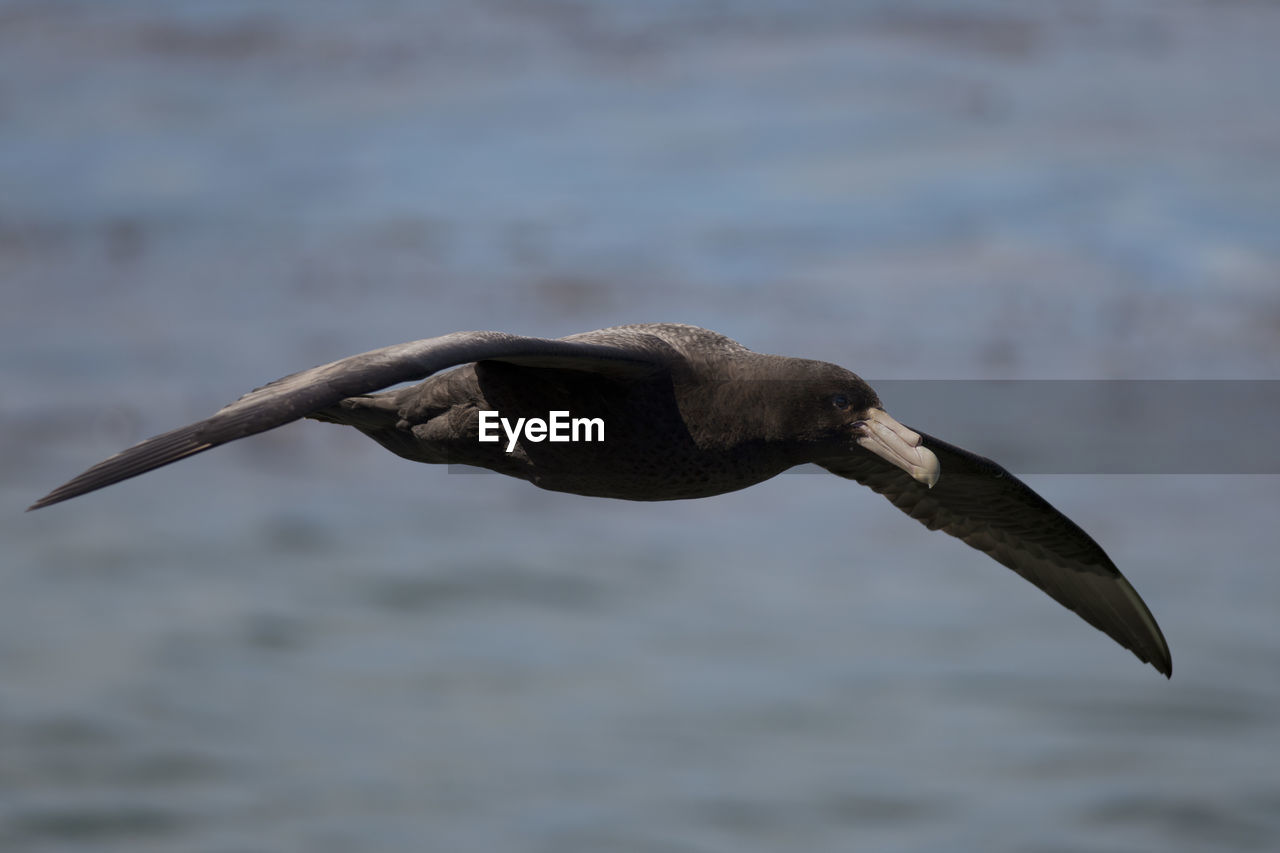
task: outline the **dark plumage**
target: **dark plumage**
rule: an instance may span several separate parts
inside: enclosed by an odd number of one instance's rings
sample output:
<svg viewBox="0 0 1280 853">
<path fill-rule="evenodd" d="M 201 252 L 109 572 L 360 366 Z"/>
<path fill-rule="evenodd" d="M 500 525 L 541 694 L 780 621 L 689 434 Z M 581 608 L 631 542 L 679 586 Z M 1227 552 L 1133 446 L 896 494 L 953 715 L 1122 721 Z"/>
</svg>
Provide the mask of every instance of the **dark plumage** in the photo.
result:
<svg viewBox="0 0 1280 853">
<path fill-rule="evenodd" d="M 1094 540 L 1009 472 L 986 459 L 899 424 L 885 413 L 875 392 L 857 376 L 832 363 L 754 353 L 720 334 L 683 324 L 648 324 L 616 327 L 552 340 L 485 332 L 462 332 L 383 348 L 284 377 L 248 394 L 203 421 L 148 439 L 100 463 L 36 502 L 31 510 L 66 500 L 228 442 L 305 417 L 353 426 L 396 454 L 415 461 L 476 465 L 530 481 L 545 489 L 632 500 L 662 500 L 704 497 L 742 489 L 802 463 L 813 463 L 870 487 L 931 529 L 943 529 L 1015 571 L 1164 674 L 1171 675 L 1171 657 L 1161 631 L 1141 599 Z M 607 429 L 603 443 L 550 443 L 521 439 L 511 453 L 502 442 L 478 441 L 480 411 L 497 409 L 504 418 L 545 417 L 554 410 L 603 420 Z M 381 393 L 382 388 L 426 377 L 421 384 Z"/>
</svg>

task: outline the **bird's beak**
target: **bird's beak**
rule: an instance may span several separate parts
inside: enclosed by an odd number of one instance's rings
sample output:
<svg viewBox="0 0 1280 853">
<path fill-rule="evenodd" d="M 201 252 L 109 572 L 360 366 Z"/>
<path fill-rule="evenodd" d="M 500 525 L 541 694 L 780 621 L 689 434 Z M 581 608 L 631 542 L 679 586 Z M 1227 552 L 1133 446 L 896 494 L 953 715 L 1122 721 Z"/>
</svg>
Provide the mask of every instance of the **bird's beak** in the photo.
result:
<svg viewBox="0 0 1280 853">
<path fill-rule="evenodd" d="M 870 407 L 863 417 L 853 424 L 853 430 L 857 444 L 905 471 L 914 479 L 930 488 L 938 481 L 941 471 L 940 463 L 935 454 L 922 444 L 922 436 L 898 422 L 882 409 Z"/>
</svg>

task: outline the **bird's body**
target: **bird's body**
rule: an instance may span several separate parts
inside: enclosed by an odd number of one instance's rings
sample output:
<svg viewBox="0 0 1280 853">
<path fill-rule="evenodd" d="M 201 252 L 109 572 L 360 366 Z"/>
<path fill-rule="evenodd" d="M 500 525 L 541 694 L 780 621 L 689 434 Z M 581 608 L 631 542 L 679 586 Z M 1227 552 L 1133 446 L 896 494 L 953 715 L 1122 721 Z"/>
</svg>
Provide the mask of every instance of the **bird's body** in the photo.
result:
<svg viewBox="0 0 1280 853">
<path fill-rule="evenodd" d="M 607 345 L 621 338 L 653 359 L 659 369 L 579 370 L 495 360 L 474 362 L 400 390 L 348 398 L 308 417 L 356 427 L 394 453 L 418 462 L 473 465 L 527 480 L 545 489 L 590 496 L 649 501 L 708 497 L 754 485 L 798 464 L 817 461 L 811 437 L 779 417 L 799 407 L 765 404 L 780 395 L 820 399 L 861 383 L 856 376 L 831 364 L 752 353 L 729 339 L 704 330 L 666 324 L 586 332 L 569 340 Z M 604 442 L 522 441 L 509 453 L 506 442 L 479 442 L 481 412 L 498 412 L 508 420 L 546 418 L 551 411 L 571 412 L 574 417 L 597 418 L 606 426 Z M 833 448 L 834 456 L 847 452 L 847 438 Z M 797 378 L 797 367 L 805 371 L 813 378 Z"/>
<path fill-rule="evenodd" d="M 1168 676 L 1172 669 L 1168 648 L 1150 612 L 1099 546 L 1081 529 L 997 464 L 897 423 L 884 410 L 875 392 L 852 372 L 824 362 L 755 353 L 720 334 L 681 324 L 645 324 L 598 330 L 554 341 L 472 331 L 388 347 L 287 376 L 246 395 L 204 421 L 154 437 L 95 466 L 33 505 L 37 509 L 111 484 L 212 447 L 305 417 L 353 426 L 398 455 L 419 462 L 473 465 L 527 480 L 544 489 L 637 501 L 700 498 L 745 488 L 799 464 L 813 463 L 870 487 L 931 528 L 943 529 L 1016 571 Z M 556 411 L 602 424 L 603 441 L 548 441 L 534 435 L 482 442 L 482 413 L 495 412 L 511 422 L 545 419 Z M 420 384 L 377 393 L 382 388 L 425 377 Z"/>
</svg>

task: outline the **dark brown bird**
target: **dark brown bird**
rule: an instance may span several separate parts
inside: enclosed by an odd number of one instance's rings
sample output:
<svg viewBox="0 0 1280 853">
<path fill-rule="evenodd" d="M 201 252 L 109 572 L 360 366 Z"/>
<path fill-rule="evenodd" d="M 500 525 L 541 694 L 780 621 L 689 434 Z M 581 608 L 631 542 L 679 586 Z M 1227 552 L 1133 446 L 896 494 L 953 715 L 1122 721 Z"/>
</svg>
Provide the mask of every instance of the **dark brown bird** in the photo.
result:
<svg viewBox="0 0 1280 853">
<path fill-rule="evenodd" d="M 852 372 L 825 362 L 756 353 L 717 333 L 678 323 L 613 327 L 554 340 L 487 332 L 462 332 L 378 349 L 284 377 L 249 393 L 205 420 L 150 438 L 105 460 L 34 503 L 31 510 L 76 497 L 231 441 L 305 418 L 353 426 L 396 454 L 415 461 L 474 465 L 526 480 L 544 489 L 636 501 L 700 498 L 744 488 L 809 462 L 868 486 L 929 528 L 942 529 L 1015 571 L 1167 676 L 1171 674 L 1171 656 L 1159 627 L 1140 597 L 1093 539 L 1002 466 L 901 424 L 887 414 L 874 390 Z M 559 412 L 601 422 L 604 441 L 550 441 L 531 431 L 481 442 L 481 413 L 495 411 L 510 424 Z M 426 377 L 421 384 L 379 393 L 379 389 Z"/>
</svg>

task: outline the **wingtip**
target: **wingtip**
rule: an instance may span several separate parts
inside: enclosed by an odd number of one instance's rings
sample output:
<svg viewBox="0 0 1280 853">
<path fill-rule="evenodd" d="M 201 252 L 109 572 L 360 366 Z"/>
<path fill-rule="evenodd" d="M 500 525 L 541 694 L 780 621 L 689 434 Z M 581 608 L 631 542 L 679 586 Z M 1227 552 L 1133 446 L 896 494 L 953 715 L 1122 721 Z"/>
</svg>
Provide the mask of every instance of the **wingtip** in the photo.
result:
<svg viewBox="0 0 1280 853">
<path fill-rule="evenodd" d="M 1172 660 L 1167 646 L 1164 646 L 1154 653 L 1141 654 L 1137 655 L 1142 662 L 1148 664 L 1167 679 L 1172 679 Z"/>
<path fill-rule="evenodd" d="M 84 475 L 59 486 L 37 500 L 26 508 L 25 512 L 30 512 L 63 502 L 92 490 L 79 487 Z"/>
<path fill-rule="evenodd" d="M 1165 634 L 1156 623 L 1155 616 L 1151 616 L 1151 623 L 1156 634 L 1157 645 L 1151 659 L 1151 665 L 1167 679 L 1174 679 L 1174 657 L 1169 650 L 1169 643 L 1165 638 Z"/>
</svg>

